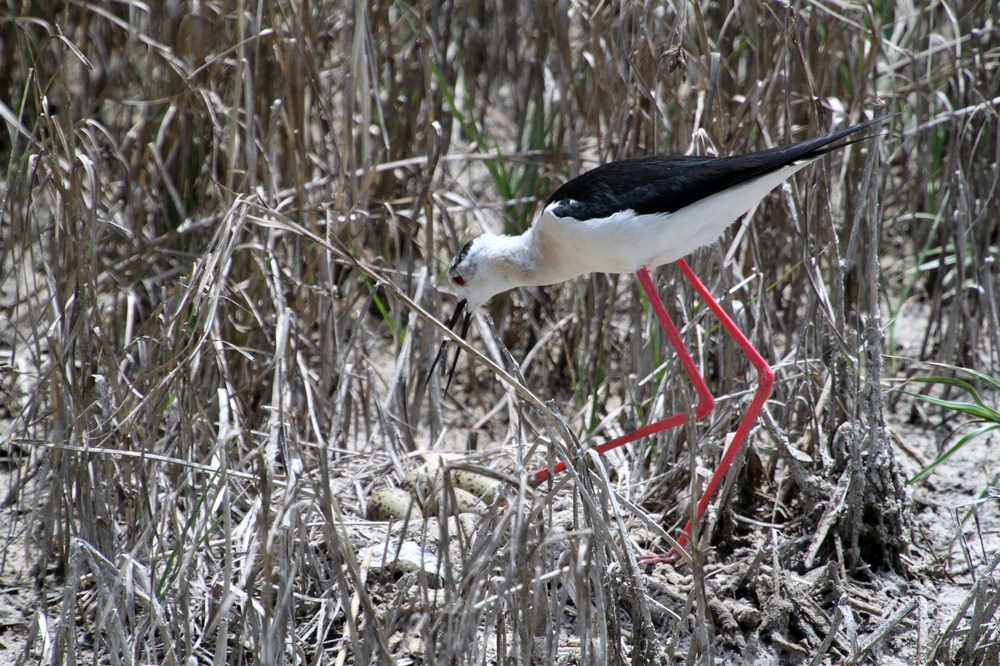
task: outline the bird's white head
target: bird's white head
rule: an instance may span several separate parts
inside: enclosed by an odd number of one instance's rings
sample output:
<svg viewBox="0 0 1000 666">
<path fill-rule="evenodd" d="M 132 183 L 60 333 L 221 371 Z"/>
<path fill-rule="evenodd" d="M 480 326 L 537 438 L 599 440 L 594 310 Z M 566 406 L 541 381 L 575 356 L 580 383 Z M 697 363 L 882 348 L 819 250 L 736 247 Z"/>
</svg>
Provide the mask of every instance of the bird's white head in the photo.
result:
<svg viewBox="0 0 1000 666">
<path fill-rule="evenodd" d="M 517 246 L 524 244 L 520 237 L 498 236 L 485 234 L 466 243 L 454 258 L 449 268 L 447 278 L 438 288 L 441 292 L 453 295 L 459 299 L 455 311 L 447 325 L 452 331 L 465 313 L 460 337 L 464 338 L 468 330 L 474 311 L 496 294 L 522 284 L 515 276 L 524 271 L 517 268 L 524 260 L 517 260 L 519 250 Z M 443 342 L 427 376 L 432 375 L 445 349 Z M 445 392 L 450 385 L 458 360 L 457 351 L 448 376 Z"/>
<path fill-rule="evenodd" d="M 496 294 L 524 284 L 520 278 L 524 273 L 523 258 L 518 256 L 517 240 L 521 237 L 499 236 L 484 234 L 468 242 L 455 256 L 449 268 L 447 278 L 438 289 L 443 292 L 456 296 L 460 302 L 464 302 L 470 313 L 485 303 Z"/>
</svg>

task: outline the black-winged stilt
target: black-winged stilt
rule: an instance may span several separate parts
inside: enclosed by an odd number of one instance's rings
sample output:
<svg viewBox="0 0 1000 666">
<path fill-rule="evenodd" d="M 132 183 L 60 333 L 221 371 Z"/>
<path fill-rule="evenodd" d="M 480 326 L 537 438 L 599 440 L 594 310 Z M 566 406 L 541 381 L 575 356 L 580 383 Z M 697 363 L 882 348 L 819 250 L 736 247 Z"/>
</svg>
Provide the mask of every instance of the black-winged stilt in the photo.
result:
<svg viewBox="0 0 1000 666">
<path fill-rule="evenodd" d="M 446 281 L 439 289 L 461 299 L 449 326 L 453 329 L 464 309 L 467 313 L 461 334 L 464 338 L 473 311 L 497 294 L 516 287 L 551 285 L 593 272 L 636 273 L 664 330 L 697 394 L 696 419 L 702 419 L 713 409 L 714 400 L 657 293 L 647 269 L 674 262 L 759 373 L 757 387 L 750 404 L 697 505 L 696 516 L 700 518 L 740 449 L 772 389 L 774 372 L 688 266 L 683 257 L 717 239 L 729 225 L 756 206 L 772 189 L 821 156 L 850 144 L 836 142 L 886 119 L 882 117 L 797 144 L 729 157 L 651 156 L 606 163 L 565 183 L 554 192 L 531 227 L 519 236 L 482 235 L 466 243 L 451 263 Z M 686 417 L 682 411 L 594 448 L 601 453 L 684 423 Z M 532 473 L 529 483 L 535 487 L 567 466 L 560 461 L 551 468 Z M 677 541 L 684 546 L 692 529 L 690 520 Z"/>
</svg>

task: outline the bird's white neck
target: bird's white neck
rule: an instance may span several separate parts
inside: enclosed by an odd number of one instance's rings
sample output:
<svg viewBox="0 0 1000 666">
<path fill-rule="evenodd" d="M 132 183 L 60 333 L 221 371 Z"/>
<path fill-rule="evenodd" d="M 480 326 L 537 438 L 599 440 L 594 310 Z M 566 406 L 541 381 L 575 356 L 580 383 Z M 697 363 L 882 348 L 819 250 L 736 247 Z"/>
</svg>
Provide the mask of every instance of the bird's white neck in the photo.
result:
<svg viewBox="0 0 1000 666">
<path fill-rule="evenodd" d="M 579 271 L 567 270 L 556 249 L 551 247 L 538 232 L 536 227 L 532 226 L 519 236 L 489 236 L 489 254 L 496 269 L 498 279 L 504 283 L 501 291 L 517 287 L 550 285 L 571 279 L 579 275 Z"/>
</svg>

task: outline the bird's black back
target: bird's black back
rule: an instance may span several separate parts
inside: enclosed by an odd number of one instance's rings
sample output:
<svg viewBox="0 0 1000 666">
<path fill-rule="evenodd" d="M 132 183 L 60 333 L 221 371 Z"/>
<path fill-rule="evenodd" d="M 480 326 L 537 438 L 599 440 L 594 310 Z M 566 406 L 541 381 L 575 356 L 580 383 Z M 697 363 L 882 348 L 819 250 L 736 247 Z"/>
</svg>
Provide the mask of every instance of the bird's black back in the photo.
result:
<svg viewBox="0 0 1000 666">
<path fill-rule="evenodd" d="M 580 220 L 604 218 L 624 210 L 632 210 L 639 214 L 672 213 L 705 198 L 802 160 L 809 160 L 848 144 L 830 146 L 836 141 L 886 119 L 881 117 L 818 138 L 748 154 L 724 157 L 682 156 L 646 156 L 607 163 L 570 180 L 557 189 L 548 200 L 547 204 L 558 203 L 552 212 L 559 217 L 570 217 Z"/>
</svg>

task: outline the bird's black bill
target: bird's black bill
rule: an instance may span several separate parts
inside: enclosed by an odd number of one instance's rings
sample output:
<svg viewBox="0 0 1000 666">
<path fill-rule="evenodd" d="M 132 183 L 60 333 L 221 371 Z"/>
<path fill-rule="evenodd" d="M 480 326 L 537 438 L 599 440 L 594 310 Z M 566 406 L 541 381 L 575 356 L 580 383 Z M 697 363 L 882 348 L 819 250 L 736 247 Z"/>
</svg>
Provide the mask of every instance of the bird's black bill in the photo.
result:
<svg viewBox="0 0 1000 666">
<path fill-rule="evenodd" d="M 449 388 L 456 369 L 459 356 L 461 351 L 461 347 L 456 347 L 456 352 L 448 376 L 444 393 L 447 394 Z M 466 313 L 462 328 L 459 336 L 464 339 L 471 323 L 472 315 L 471 311 Z"/>
<path fill-rule="evenodd" d="M 458 302 L 455 312 L 447 324 L 448 329 L 454 331 L 456 325 L 461 316 L 466 309 L 467 303 L 464 299 Z M 446 395 L 456 368 L 461 348 L 457 347 L 455 356 L 448 374 L 448 378 L 445 389 Z M 447 344 L 447 340 L 442 342 L 438 353 L 432 363 L 428 376 L 428 382 L 434 371 L 444 352 Z M 460 333 L 460 337 L 465 338 L 471 322 L 472 315 L 471 311 L 465 313 L 465 319 Z"/>
</svg>

